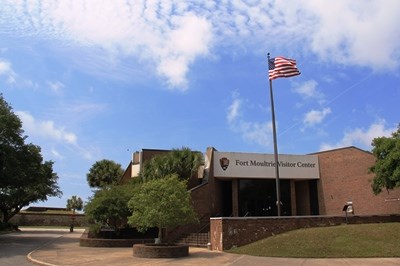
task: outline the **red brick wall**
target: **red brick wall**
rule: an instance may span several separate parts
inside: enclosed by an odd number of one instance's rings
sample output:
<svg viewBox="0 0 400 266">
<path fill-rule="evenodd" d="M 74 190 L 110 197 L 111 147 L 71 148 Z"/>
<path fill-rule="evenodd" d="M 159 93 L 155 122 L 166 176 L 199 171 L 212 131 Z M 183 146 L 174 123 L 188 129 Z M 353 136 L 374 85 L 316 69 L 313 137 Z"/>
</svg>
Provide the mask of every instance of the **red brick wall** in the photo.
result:
<svg viewBox="0 0 400 266">
<path fill-rule="evenodd" d="M 372 191 L 371 184 L 374 175 L 369 173 L 369 169 L 375 162 L 374 154 L 352 147 L 318 153 L 321 178 L 318 182 L 319 204 L 321 215 L 341 215 L 343 206 L 348 200 L 352 200 L 356 215 L 391 214 L 400 214 L 400 201 L 384 201 L 388 198 L 400 198 L 400 188 L 389 192 L 391 193 L 383 192 L 378 195 L 374 195 Z"/>
<path fill-rule="evenodd" d="M 124 184 L 128 183 L 131 179 L 132 163 L 130 162 L 124 173 L 119 182 L 120 184 Z"/>
<path fill-rule="evenodd" d="M 211 218 L 210 223 L 210 235 L 211 249 L 214 250 L 219 251 L 223 251 L 224 244 L 223 241 L 224 240 L 223 235 L 223 219 L 221 218 Z"/>
<path fill-rule="evenodd" d="M 194 209 L 200 218 L 205 217 L 207 217 L 207 219 L 211 216 L 210 212 L 209 195 L 209 185 L 210 184 L 206 183 L 196 188 L 191 190 L 191 194 L 192 200 L 194 207 Z"/>
</svg>

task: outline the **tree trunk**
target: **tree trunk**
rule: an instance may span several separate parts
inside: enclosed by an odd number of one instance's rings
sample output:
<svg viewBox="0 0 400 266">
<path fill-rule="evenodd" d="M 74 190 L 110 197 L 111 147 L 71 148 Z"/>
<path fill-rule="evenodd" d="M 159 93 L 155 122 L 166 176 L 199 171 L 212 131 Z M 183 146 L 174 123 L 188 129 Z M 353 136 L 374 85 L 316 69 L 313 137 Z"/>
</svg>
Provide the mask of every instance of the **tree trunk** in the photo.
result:
<svg viewBox="0 0 400 266">
<path fill-rule="evenodd" d="M 8 212 L 4 211 L 2 211 L 2 223 L 4 223 L 4 224 L 8 222 L 9 218 L 8 217 Z"/>
<path fill-rule="evenodd" d="M 162 232 L 162 227 L 158 227 L 158 238 L 160 243 L 163 243 Z"/>
<path fill-rule="evenodd" d="M 19 208 L 16 208 L 12 211 L 8 210 L 4 210 L 0 211 L 2 212 L 2 222 L 4 223 L 8 223 L 10 219 L 22 209 L 22 207 L 17 207 Z"/>
</svg>

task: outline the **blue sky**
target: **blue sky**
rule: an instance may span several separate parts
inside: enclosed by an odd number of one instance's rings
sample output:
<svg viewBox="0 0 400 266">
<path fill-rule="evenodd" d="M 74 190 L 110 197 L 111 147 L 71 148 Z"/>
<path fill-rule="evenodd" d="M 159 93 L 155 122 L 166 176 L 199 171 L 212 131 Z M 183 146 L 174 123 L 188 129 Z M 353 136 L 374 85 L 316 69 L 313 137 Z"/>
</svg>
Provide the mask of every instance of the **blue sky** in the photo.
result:
<svg viewBox="0 0 400 266">
<path fill-rule="evenodd" d="M 28 1 L 0 0 L 0 91 L 22 121 L 27 140 L 42 147 L 43 158 L 55 161 L 54 170 L 59 174 L 59 184 L 64 194 L 62 198 L 54 198 L 33 205 L 64 207 L 68 198 L 75 194 L 85 201 L 93 194 L 87 184 L 86 175 L 90 167 L 100 159 L 112 159 L 126 168 L 134 151 L 144 148 L 167 149 L 185 147 L 204 152 L 210 145 L 221 151 L 273 153 L 267 58 L 268 54 L 296 59 L 301 75 L 286 79 L 275 79 L 273 83 L 279 153 L 303 154 L 353 145 L 366 150 L 371 150 L 371 139 L 380 136 L 388 136 L 396 129 L 399 122 L 400 78 L 400 1 L 392 0 L 346 1 L 301 0 L 295 1 L 239 1 L 135 1 L 123 0 L 105 1 L 93 0 L 71 1 Z"/>
</svg>

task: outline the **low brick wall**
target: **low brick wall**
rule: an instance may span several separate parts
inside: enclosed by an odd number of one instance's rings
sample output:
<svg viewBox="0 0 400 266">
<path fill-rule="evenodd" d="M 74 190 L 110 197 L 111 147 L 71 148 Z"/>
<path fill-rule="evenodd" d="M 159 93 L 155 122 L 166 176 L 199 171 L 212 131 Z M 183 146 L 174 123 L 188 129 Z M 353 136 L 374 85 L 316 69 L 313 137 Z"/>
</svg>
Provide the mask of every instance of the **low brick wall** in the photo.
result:
<svg viewBox="0 0 400 266">
<path fill-rule="evenodd" d="M 341 216 L 299 216 L 295 217 L 228 217 L 210 218 L 210 237 L 212 250 L 220 251 L 227 250 L 233 247 L 239 247 L 273 235 L 297 229 L 313 227 L 330 226 L 338 225 L 346 223 L 346 218 Z M 348 223 L 355 224 L 370 223 L 393 222 L 400 222 L 400 215 L 389 215 L 385 216 L 348 216 Z"/>
<path fill-rule="evenodd" d="M 154 239 L 110 239 L 92 238 L 88 238 L 88 237 L 87 229 L 82 235 L 80 238 L 80 246 L 89 247 L 131 247 L 135 244 L 154 243 Z"/>
<path fill-rule="evenodd" d="M 69 227 L 72 221 L 72 216 L 69 214 L 62 214 L 30 213 L 19 213 L 11 218 L 10 222 L 11 222 L 20 226 L 67 226 Z M 78 226 L 83 227 L 88 226 L 88 223 L 86 219 L 84 214 L 74 214 L 74 226 Z"/>
<path fill-rule="evenodd" d="M 158 245 L 154 244 L 150 245 L 141 244 L 137 244 L 133 246 L 133 256 L 141 258 L 175 258 L 184 257 L 189 255 L 189 247 L 185 245 Z"/>
</svg>

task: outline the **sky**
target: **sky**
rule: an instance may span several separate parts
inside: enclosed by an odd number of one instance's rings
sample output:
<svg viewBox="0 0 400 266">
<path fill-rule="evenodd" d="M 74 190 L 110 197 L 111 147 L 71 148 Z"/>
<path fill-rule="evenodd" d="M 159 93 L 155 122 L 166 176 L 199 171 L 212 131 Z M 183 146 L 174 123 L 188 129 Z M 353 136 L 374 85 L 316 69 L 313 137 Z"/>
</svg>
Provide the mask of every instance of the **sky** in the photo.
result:
<svg viewBox="0 0 400 266">
<path fill-rule="evenodd" d="M 54 167 L 63 196 L 32 204 L 36 206 L 65 207 L 67 200 L 74 194 L 86 201 L 94 194 L 87 184 L 86 174 L 96 161 L 109 158 L 127 168 L 133 152 L 143 149 L 166 149 L 186 147 L 204 152 L 208 146 L 226 152 L 273 153 L 272 121 L 269 89 L 267 54 L 295 59 L 301 75 L 289 78 L 280 78 L 272 81 L 277 131 L 278 152 L 284 154 L 304 154 L 350 146 L 370 151 L 372 138 L 391 135 L 399 125 L 400 75 L 400 0 L 365 0 L 351 1 L 297 0 L 289 1 L 263 0 L 203 1 L 157 0 L 152 1 L 106 0 L 35 0 L 0 0 L 0 92 L 22 121 L 26 141 L 40 146 L 44 160 L 54 161 Z"/>
</svg>

